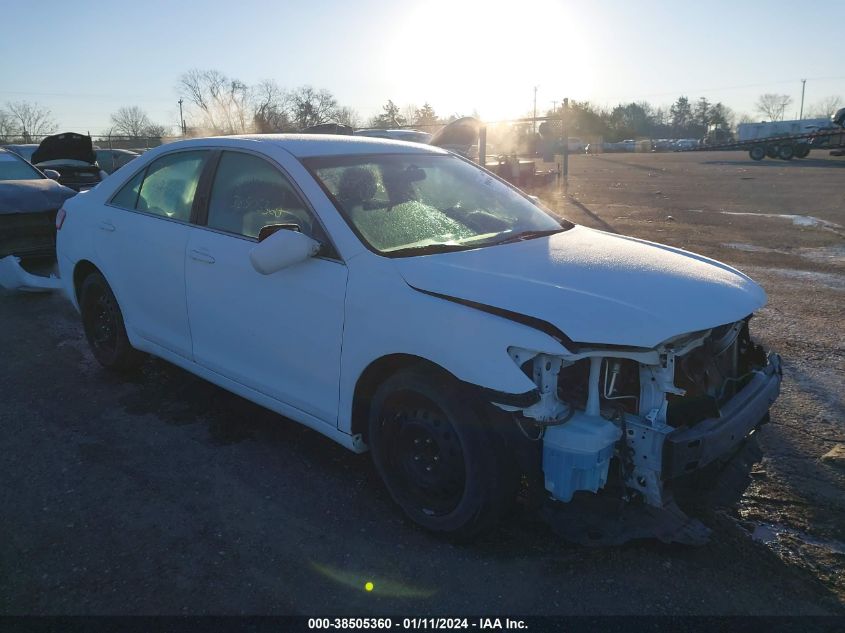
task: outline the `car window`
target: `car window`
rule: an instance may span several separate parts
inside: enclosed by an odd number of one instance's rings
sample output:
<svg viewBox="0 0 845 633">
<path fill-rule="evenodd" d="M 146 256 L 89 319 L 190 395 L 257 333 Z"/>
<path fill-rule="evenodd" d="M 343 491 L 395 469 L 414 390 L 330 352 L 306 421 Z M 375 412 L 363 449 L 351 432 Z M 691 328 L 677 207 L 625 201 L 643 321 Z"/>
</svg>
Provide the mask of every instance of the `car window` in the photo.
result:
<svg viewBox="0 0 845 633">
<path fill-rule="evenodd" d="M 370 246 L 380 252 L 401 255 L 421 254 L 435 246 L 441 249 L 474 248 L 507 240 L 565 230 L 571 225 L 544 212 L 518 191 L 470 163 L 451 155 L 403 154 L 305 159 L 305 163 L 333 197 L 343 215 Z"/>
<path fill-rule="evenodd" d="M 135 209 L 137 203 L 140 186 L 147 169 L 143 169 L 133 177 L 130 181 L 125 184 L 111 200 L 112 205 L 131 210 Z"/>
<path fill-rule="evenodd" d="M 119 165 L 118 162 L 119 155 L 109 150 L 96 150 L 97 164 L 101 169 L 110 174 L 117 169 Z"/>
<path fill-rule="evenodd" d="M 251 154 L 227 151 L 222 154 L 216 173 L 209 200 L 207 225 L 212 228 L 256 239 L 264 226 L 276 224 L 296 224 L 304 234 L 320 239 L 315 233 L 319 231 L 310 212 L 285 175 L 267 161 Z"/>
<path fill-rule="evenodd" d="M 149 165 L 139 191 L 136 209 L 173 219 L 185 221 L 189 221 L 194 197 L 207 153 L 206 151 L 187 151 L 166 154 Z"/>
<path fill-rule="evenodd" d="M 0 180 L 31 180 L 42 179 L 43 177 L 39 172 L 24 160 L 13 154 L 4 152 L 0 152 Z"/>
</svg>

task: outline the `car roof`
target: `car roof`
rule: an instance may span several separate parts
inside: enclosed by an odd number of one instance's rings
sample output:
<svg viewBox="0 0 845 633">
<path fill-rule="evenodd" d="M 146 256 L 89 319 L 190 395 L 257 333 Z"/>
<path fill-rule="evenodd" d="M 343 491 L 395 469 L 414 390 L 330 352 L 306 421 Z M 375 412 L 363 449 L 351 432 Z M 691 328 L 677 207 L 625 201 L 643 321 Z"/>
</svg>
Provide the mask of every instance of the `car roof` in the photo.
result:
<svg viewBox="0 0 845 633">
<path fill-rule="evenodd" d="M 275 145 L 289 152 L 297 158 L 366 154 L 424 153 L 429 154 L 449 154 L 445 149 L 403 141 L 362 136 L 310 134 L 257 134 L 250 135 L 211 137 L 174 142 L 161 147 L 173 148 L 209 145 L 209 141 L 220 141 L 222 145 L 248 147 L 254 143 Z"/>
<path fill-rule="evenodd" d="M 131 150 L 124 149 L 118 148 L 103 148 L 95 147 L 94 150 L 96 152 L 109 152 L 113 153 L 126 154 L 134 156 L 139 156 L 138 152 Z"/>
</svg>

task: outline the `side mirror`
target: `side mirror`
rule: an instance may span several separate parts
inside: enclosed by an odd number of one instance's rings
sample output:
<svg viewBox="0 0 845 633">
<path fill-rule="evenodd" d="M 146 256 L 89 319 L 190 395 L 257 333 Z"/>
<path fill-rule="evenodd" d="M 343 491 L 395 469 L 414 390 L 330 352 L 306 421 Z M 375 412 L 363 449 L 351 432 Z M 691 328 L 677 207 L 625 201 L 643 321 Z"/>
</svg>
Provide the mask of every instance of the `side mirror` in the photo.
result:
<svg viewBox="0 0 845 633">
<path fill-rule="evenodd" d="M 50 179 L 58 181 L 60 177 L 60 175 L 58 171 L 50 169 L 46 169 L 42 170 L 45 176 L 46 176 Z"/>
<path fill-rule="evenodd" d="M 250 261 L 254 269 L 260 274 L 268 275 L 302 262 L 317 254 L 321 246 L 319 242 L 295 230 L 284 228 L 271 234 L 257 244 L 250 252 Z"/>
</svg>

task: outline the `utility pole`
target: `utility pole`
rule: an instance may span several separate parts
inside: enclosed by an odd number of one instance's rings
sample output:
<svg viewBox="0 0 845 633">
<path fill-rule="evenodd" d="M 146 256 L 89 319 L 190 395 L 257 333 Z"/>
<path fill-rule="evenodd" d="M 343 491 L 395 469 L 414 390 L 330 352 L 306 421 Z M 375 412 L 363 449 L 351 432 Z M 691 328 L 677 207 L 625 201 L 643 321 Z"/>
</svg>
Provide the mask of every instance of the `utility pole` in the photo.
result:
<svg viewBox="0 0 845 633">
<path fill-rule="evenodd" d="M 568 147 L 569 143 L 568 139 L 567 120 L 566 122 L 569 100 L 568 98 L 563 98 L 561 109 L 562 125 L 563 149 L 563 176 L 565 181 L 568 177 L 568 156 L 569 152 Z"/>
<path fill-rule="evenodd" d="M 801 103 L 800 107 L 799 120 L 803 119 L 803 115 L 804 99 L 805 91 L 806 79 L 801 79 L 802 85 Z"/>
<path fill-rule="evenodd" d="M 534 103 L 533 110 L 532 129 L 532 133 L 536 135 L 536 128 L 537 106 L 537 94 L 538 86 L 534 86 Z"/>
<path fill-rule="evenodd" d="M 180 117 L 181 131 L 183 136 L 187 135 L 186 134 L 186 128 L 184 119 L 182 105 L 183 107 L 183 100 L 180 96 L 178 102 L 180 110 Z"/>
</svg>

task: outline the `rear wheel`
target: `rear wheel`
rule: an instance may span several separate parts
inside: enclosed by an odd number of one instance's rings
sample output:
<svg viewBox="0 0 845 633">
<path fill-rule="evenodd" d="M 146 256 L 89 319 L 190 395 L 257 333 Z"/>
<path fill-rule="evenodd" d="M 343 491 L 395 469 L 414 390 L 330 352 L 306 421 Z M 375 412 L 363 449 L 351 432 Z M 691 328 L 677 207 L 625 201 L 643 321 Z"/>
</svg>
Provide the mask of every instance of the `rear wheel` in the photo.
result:
<svg viewBox="0 0 845 633">
<path fill-rule="evenodd" d="M 752 160 L 759 161 L 763 159 L 766 155 L 766 149 L 762 146 L 753 146 L 749 151 L 749 155 Z"/>
<path fill-rule="evenodd" d="M 500 466 L 498 439 L 489 427 L 490 421 L 481 419 L 472 404 L 472 398 L 451 378 L 418 368 L 408 368 L 391 377 L 378 388 L 372 399 L 369 423 L 369 443 L 375 465 L 391 496 L 412 520 L 426 529 L 461 539 L 471 538 L 493 524 L 507 507 L 508 492 L 503 484 L 507 469 Z"/>
<path fill-rule="evenodd" d="M 767 157 L 772 158 L 777 158 L 779 154 L 779 145 L 768 145 L 765 149 Z"/>
<path fill-rule="evenodd" d="M 804 158 L 808 156 L 810 152 L 810 147 L 805 144 L 801 144 L 794 147 L 794 156 L 797 158 Z"/>
<path fill-rule="evenodd" d="M 80 306 L 84 331 L 94 357 L 105 368 L 115 370 L 127 370 L 136 366 L 142 358 L 141 353 L 134 349 L 129 342 L 120 308 L 114 295 L 104 277 L 99 273 L 92 273 L 83 281 L 80 291 Z"/>
<path fill-rule="evenodd" d="M 783 160 L 791 160 L 794 155 L 794 147 L 790 144 L 783 144 L 778 147 L 778 157 Z"/>
</svg>

